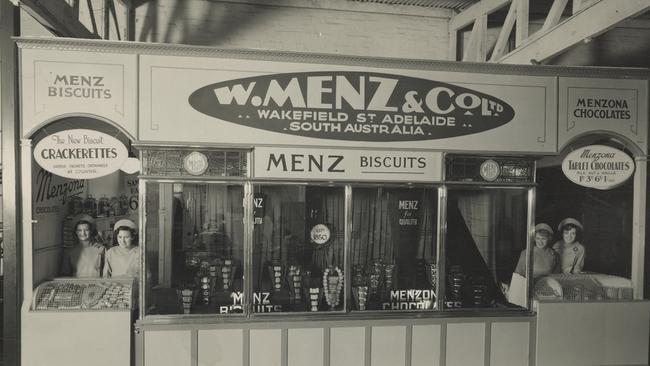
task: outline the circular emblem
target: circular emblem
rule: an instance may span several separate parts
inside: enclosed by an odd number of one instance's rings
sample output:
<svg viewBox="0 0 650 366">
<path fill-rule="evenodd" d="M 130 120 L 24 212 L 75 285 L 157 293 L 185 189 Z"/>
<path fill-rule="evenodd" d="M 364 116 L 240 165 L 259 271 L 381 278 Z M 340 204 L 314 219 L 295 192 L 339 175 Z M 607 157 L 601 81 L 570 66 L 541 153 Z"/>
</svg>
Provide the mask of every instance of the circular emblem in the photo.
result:
<svg viewBox="0 0 650 366">
<path fill-rule="evenodd" d="M 312 242 L 318 245 L 323 245 L 327 243 L 330 239 L 331 235 L 330 229 L 326 225 L 322 224 L 318 224 L 311 228 L 310 237 Z"/>
<path fill-rule="evenodd" d="M 495 180 L 499 177 L 500 173 L 500 166 L 496 161 L 492 160 L 486 160 L 481 164 L 480 169 L 480 174 L 483 179 L 491 182 Z"/>
<path fill-rule="evenodd" d="M 194 175 L 199 175 L 204 174 L 208 167 L 208 161 L 207 157 L 203 153 L 197 152 L 193 152 L 184 157 L 183 162 L 183 167 L 189 174 Z"/>
</svg>

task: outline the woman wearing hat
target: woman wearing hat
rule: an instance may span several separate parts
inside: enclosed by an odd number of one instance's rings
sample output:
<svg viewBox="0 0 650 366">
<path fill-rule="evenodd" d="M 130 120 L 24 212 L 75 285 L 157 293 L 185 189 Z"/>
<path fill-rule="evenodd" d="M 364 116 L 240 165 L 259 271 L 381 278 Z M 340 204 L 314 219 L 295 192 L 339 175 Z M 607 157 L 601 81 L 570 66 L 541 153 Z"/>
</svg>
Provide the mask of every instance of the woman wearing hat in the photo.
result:
<svg viewBox="0 0 650 366">
<path fill-rule="evenodd" d="M 127 219 L 123 219 L 116 222 L 114 226 L 113 247 L 106 252 L 104 268 L 104 277 L 127 276 L 133 277 L 138 275 L 140 264 L 140 253 L 137 244 L 137 228 L 133 221 Z"/>
<path fill-rule="evenodd" d="M 94 219 L 88 215 L 84 214 L 73 217 L 75 239 L 76 243 L 73 247 L 64 249 L 61 270 L 62 276 L 87 277 L 101 277 L 102 273 L 102 268 L 105 251 L 104 246 L 96 240 L 97 236 L 97 232 Z"/>
<path fill-rule="evenodd" d="M 559 223 L 558 229 L 562 234 L 562 239 L 558 240 L 553 246 L 553 248 L 559 255 L 560 259 L 558 272 L 563 273 L 581 273 L 583 268 L 586 254 L 585 247 L 577 240 L 579 235 L 583 232 L 583 226 L 579 221 L 573 218 L 566 218 Z"/>
<path fill-rule="evenodd" d="M 557 266 L 559 258 L 555 250 L 548 246 L 553 234 L 552 228 L 548 225 L 544 223 L 540 223 L 535 226 L 535 236 L 534 240 L 535 244 L 533 248 L 533 265 L 532 269 L 533 273 L 533 279 L 553 273 Z M 526 277 L 526 249 L 521 254 L 515 270 L 514 272 Z"/>
</svg>

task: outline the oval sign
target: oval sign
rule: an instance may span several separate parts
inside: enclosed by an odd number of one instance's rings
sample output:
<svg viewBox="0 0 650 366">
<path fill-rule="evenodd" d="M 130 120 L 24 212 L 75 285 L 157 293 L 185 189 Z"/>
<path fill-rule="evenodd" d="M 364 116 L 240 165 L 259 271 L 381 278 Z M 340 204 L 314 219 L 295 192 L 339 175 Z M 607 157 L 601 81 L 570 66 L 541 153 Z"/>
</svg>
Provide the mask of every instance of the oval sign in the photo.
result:
<svg viewBox="0 0 650 366">
<path fill-rule="evenodd" d="M 58 176 L 75 179 L 91 179 L 101 177 L 114 172 L 120 168 L 128 157 L 128 152 L 124 144 L 114 137 L 97 131 L 82 129 L 73 129 L 53 133 L 41 140 L 34 148 L 34 158 L 42 168 Z"/>
<path fill-rule="evenodd" d="M 590 145 L 578 149 L 568 154 L 564 159 L 562 163 L 562 169 L 566 177 L 573 182 L 579 185 L 586 187 L 604 190 L 611 189 L 623 183 L 633 175 L 635 168 L 635 164 L 632 158 L 624 152 L 608 146 L 600 145 Z"/>
<path fill-rule="evenodd" d="M 515 117 L 514 109 L 504 101 L 490 95 L 455 85 L 432 80 L 389 74 L 361 72 L 326 72 L 316 72 L 273 74 L 225 81 L 208 85 L 193 92 L 189 98 L 189 104 L 196 110 L 209 116 L 240 125 L 274 132 L 315 138 L 356 141 L 408 141 L 437 139 L 468 135 L 496 128 L 509 122 Z"/>
<path fill-rule="evenodd" d="M 327 243 L 330 239 L 331 235 L 330 229 L 326 225 L 322 224 L 318 224 L 311 228 L 310 237 L 312 242 L 318 245 L 323 245 Z"/>
</svg>

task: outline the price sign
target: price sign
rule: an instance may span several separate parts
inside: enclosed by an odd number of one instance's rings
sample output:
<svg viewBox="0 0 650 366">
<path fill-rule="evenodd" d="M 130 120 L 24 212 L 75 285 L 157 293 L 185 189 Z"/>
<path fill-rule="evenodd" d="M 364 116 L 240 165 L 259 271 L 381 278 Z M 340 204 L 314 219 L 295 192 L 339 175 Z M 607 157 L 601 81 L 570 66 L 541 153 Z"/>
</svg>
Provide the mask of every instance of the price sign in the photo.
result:
<svg viewBox="0 0 650 366">
<path fill-rule="evenodd" d="M 622 184 L 633 175 L 635 168 L 634 162 L 630 156 L 624 152 L 608 146 L 600 145 L 589 145 L 573 151 L 566 156 L 562 164 L 562 169 L 566 177 L 573 182 L 579 185 L 586 187 L 604 190 L 611 189 Z"/>
<path fill-rule="evenodd" d="M 327 243 L 330 239 L 331 235 L 330 229 L 326 225 L 322 224 L 318 224 L 311 228 L 310 237 L 312 242 L 318 245 L 323 245 Z"/>
</svg>

